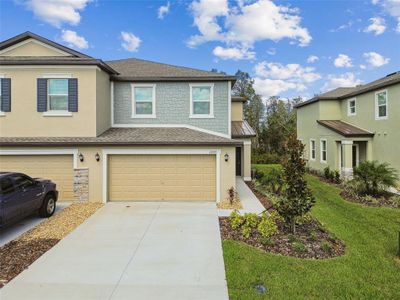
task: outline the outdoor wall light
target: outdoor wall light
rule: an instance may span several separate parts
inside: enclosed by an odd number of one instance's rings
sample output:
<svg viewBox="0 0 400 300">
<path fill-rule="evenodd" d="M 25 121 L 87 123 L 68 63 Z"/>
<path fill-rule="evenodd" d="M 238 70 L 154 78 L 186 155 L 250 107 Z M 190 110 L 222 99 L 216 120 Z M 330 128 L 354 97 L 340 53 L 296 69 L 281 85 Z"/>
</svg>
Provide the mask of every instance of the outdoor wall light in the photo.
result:
<svg viewBox="0 0 400 300">
<path fill-rule="evenodd" d="M 100 156 L 97 152 L 95 155 L 95 158 L 97 162 L 100 161 Z"/>
<path fill-rule="evenodd" d="M 229 158 L 229 155 L 226 153 L 224 156 L 225 162 L 228 162 Z"/>
<path fill-rule="evenodd" d="M 79 158 L 80 162 L 83 162 L 84 161 L 84 157 L 82 153 L 79 153 Z"/>
</svg>

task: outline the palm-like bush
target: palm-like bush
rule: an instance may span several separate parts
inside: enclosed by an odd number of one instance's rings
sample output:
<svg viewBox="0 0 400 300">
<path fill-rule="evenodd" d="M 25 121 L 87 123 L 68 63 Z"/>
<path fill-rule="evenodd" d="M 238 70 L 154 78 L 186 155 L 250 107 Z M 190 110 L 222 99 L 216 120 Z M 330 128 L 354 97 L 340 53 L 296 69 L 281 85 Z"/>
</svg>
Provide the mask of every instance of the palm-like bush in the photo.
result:
<svg viewBox="0 0 400 300">
<path fill-rule="evenodd" d="M 364 161 L 359 164 L 359 166 L 354 168 L 354 180 L 362 193 L 375 196 L 380 194 L 386 190 L 391 187 L 396 187 L 396 184 L 399 179 L 397 171 L 393 168 L 387 163 L 380 163 L 377 161 Z"/>
</svg>

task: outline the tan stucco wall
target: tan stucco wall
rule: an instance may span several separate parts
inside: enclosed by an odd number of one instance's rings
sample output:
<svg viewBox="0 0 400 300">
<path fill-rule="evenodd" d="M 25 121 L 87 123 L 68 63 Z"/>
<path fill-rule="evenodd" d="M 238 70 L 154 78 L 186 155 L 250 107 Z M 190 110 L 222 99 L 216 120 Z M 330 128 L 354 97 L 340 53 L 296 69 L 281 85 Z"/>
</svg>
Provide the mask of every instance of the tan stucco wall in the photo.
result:
<svg viewBox="0 0 400 300">
<path fill-rule="evenodd" d="M 103 147 L 62 147 L 62 149 L 78 149 L 79 153 L 82 153 L 84 160 L 82 163 L 78 158 L 77 167 L 80 168 L 89 168 L 89 200 L 92 202 L 103 202 Z M 151 149 L 162 149 L 166 150 L 171 149 L 202 149 L 219 150 L 221 151 L 220 160 L 220 199 L 223 200 L 227 198 L 228 194 L 227 192 L 230 187 L 236 188 L 235 179 L 235 147 L 231 147 L 206 146 L 202 147 L 154 147 Z M 45 150 L 55 150 L 61 148 L 50 147 L 46 148 L 40 147 L 30 148 L 28 149 Z M 118 149 L 149 149 L 149 147 L 118 147 Z M 26 149 L 24 148 L 19 148 L 1 147 L 0 150 L 5 150 Z M 100 156 L 100 161 L 98 162 L 94 159 L 97 152 Z M 225 163 L 224 156 L 227 152 L 229 156 L 229 160 Z M 117 147 L 107 147 L 107 149 L 114 149 Z"/>
<path fill-rule="evenodd" d="M 43 46 L 35 42 L 34 43 L 32 39 L 30 39 L 30 41 L 26 43 L 22 43 L 17 47 L 11 48 L 11 50 L 2 52 L 0 56 L 70 56 L 65 54 L 64 54 L 59 51 L 53 50 L 50 46 L 48 47 Z"/>
<path fill-rule="evenodd" d="M 89 168 L 89 197 L 91 202 L 102 202 L 103 197 L 102 193 L 103 181 L 103 161 L 102 148 L 96 147 L 79 147 L 79 151 L 84 155 L 84 162 L 78 162 L 78 167 L 82 167 Z M 220 178 L 221 182 L 220 187 L 220 195 L 222 201 L 228 196 L 227 192 L 230 187 L 236 187 L 235 182 L 235 147 L 216 147 L 211 146 L 207 147 L 156 147 L 156 149 L 221 149 L 220 166 Z M 118 147 L 118 149 L 148 149 L 148 147 Z M 98 153 L 101 157 L 100 162 L 95 161 L 95 154 Z M 229 157 L 228 162 L 225 162 L 224 157 L 225 153 L 228 153 Z M 114 147 L 109 147 L 106 149 L 111 149 Z"/>
<path fill-rule="evenodd" d="M 96 117 L 97 127 L 96 131 L 97 135 L 99 135 L 111 127 L 111 92 L 110 94 L 111 83 L 109 79 L 109 75 L 103 71 L 98 69 L 96 73 Z"/>
<path fill-rule="evenodd" d="M 241 102 L 232 102 L 231 105 L 231 120 L 234 121 L 242 121 L 243 119 L 243 103 Z"/>
<path fill-rule="evenodd" d="M 109 99 L 109 86 L 106 82 L 106 77 L 102 71 L 96 71 L 98 67 L 86 67 L 82 68 L 78 67 L 73 68 L 69 67 L 20 67 L 20 68 L 0 66 L 0 74 L 11 79 L 11 112 L 5 113 L 5 116 L 0 117 L 0 136 L 5 137 L 22 137 L 39 136 L 55 137 L 84 136 L 96 136 L 97 132 L 103 132 L 109 123 L 110 125 Z M 78 78 L 78 111 L 67 117 L 45 116 L 41 112 L 37 112 L 37 78 L 41 78 L 44 74 L 69 74 L 74 78 Z M 98 103 L 100 108 L 98 113 L 96 113 L 96 103 Z M 96 89 L 97 80 L 103 85 Z M 99 124 L 99 130 L 96 129 L 96 123 L 97 119 Z M 100 93 L 96 102 L 96 92 Z M 101 118 L 100 114 L 105 114 Z"/>
</svg>

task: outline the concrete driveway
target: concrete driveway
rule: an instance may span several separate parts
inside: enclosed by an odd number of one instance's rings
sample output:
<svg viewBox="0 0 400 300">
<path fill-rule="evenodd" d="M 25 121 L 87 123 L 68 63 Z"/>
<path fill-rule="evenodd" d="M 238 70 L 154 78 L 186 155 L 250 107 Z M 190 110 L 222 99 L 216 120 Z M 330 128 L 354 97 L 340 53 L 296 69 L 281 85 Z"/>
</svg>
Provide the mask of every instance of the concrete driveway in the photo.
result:
<svg viewBox="0 0 400 300">
<path fill-rule="evenodd" d="M 29 230 L 33 228 L 45 220 L 45 218 L 40 218 L 37 213 L 29 216 L 22 220 L 0 231 L 0 247 L 17 238 L 24 233 Z M 57 202 L 55 213 L 56 214 L 63 210 L 64 208 L 69 206 L 72 202 Z"/>
<path fill-rule="evenodd" d="M 1 300 L 14 299 L 174 299 L 228 299 L 217 213 L 215 203 L 109 203 L 39 259 L 27 270 L 22 273 L 0 290 Z"/>
</svg>

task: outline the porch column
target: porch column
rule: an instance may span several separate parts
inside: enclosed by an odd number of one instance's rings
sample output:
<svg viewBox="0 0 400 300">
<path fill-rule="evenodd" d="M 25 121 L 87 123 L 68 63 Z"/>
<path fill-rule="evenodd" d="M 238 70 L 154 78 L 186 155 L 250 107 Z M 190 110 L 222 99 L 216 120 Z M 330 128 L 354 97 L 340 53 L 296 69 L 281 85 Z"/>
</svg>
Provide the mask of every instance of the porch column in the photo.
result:
<svg viewBox="0 0 400 300">
<path fill-rule="evenodd" d="M 368 161 L 372 161 L 373 159 L 372 141 L 373 140 L 368 140 L 366 143 L 366 160 Z"/>
<path fill-rule="evenodd" d="M 246 181 L 251 181 L 251 141 L 244 141 L 243 144 L 243 179 Z"/>
<path fill-rule="evenodd" d="M 343 163 L 341 173 L 342 177 L 346 180 L 352 179 L 353 173 L 353 153 L 352 149 L 353 145 L 353 141 L 346 140 L 342 140 L 341 142 L 342 150 L 342 161 Z"/>
</svg>

